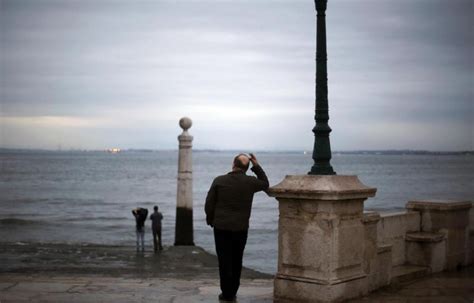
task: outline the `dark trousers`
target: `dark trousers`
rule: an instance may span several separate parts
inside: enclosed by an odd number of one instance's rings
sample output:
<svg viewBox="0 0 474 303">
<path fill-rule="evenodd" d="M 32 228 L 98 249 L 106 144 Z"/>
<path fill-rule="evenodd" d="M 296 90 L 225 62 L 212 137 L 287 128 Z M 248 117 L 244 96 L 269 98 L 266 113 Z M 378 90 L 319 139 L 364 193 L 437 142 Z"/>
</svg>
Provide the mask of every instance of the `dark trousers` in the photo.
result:
<svg viewBox="0 0 474 303">
<path fill-rule="evenodd" d="M 243 254 L 247 240 L 248 230 L 240 231 L 233 231 L 221 230 L 214 228 L 214 235 L 216 248 L 216 252 L 218 257 L 220 280 L 220 285 L 224 298 L 233 298 L 236 294 L 239 288 L 242 265 Z"/>
<path fill-rule="evenodd" d="M 159 229 L 154 229 L 153 231 L 153 235 L 154 251 L 162 250 L 162 243 L 161 228 Z"/>
</svg>

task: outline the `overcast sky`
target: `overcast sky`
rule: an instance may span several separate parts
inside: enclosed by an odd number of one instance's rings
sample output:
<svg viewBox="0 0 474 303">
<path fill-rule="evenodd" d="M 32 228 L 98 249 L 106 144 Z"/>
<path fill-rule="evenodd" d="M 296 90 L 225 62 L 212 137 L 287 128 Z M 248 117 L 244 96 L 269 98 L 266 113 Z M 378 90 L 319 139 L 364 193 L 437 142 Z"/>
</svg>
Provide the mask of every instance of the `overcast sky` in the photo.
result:
<svg viewBox="0 0 474 303">
<path fill-rule="evenodd" d="M 311 150 L 314 138 L 311 130 L 314 125 L 315 21 L 314 1 L 308 0 L 157 1 L 81 0 L 45 1 L 41 0 L 1 0 L 0 21 L 1 30 L 0 53 L 1 147 L 64 149 L 71 148 L 98 149 L 111 147 L 167 149 L 177 148 L 178 120 L 183 116 L 191 116 L 194 126 L 190 129 L 196 148 L 255 150 Z M 330 122 L 332 150 L 380 149 L 474 150 L 473 102 L 474 90 L 474 11 L 473 0 L 328 0 L 327 20 Z"/>
</svg>

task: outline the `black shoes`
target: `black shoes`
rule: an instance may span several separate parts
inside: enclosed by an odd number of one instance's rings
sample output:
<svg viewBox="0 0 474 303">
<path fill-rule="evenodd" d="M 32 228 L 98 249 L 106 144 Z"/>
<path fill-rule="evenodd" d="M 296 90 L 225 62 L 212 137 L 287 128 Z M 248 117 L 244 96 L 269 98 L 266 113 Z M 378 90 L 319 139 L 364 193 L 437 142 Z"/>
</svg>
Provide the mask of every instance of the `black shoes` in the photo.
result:
<svg viewBox="0 0 474 303">
<path fill-rule="evenodd" d="M 218 299 L 219 297 L 219 301 L 230 302 L 235 302 L 236 298 L 236 296 L 235 296 L 231 298 L 224 297 L 222 293 L 220 295 L 219 293 Z"/>
</svg>

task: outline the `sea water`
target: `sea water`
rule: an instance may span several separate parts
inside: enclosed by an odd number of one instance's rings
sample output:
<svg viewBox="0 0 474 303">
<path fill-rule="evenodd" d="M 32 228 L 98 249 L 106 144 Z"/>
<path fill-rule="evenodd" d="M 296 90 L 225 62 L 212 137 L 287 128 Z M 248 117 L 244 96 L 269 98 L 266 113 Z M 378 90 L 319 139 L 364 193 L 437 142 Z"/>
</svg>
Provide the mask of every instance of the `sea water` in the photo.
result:
<svg viewBox="0 0 474 303">
<path fill-rule="evenodd" d="M 23 152 L 1 151 L 0 159 L 0 242 L 88 243 L 135 246 L 135 222 L 130 210 L 136 207 L 144 207 L 152 211 L 154 205 L 158 205 L 164 216 L 163 225 L 163 245 L 174 245 L 177 175 L 177 151 L 128 151 L 114 154 L 102 152 Z M 474 157 L 470 155 L 412 155 L 334 154 L 331 162 L 337 174 L 358 175 L 364 184 L 378 189 L 375 198 L 368 199 L 365 204 L 366 209 L 389 210 L 403 209 L 407 201 L 413 199 L 474 199 Z M 264 193 L 257 193 L 254 199 L 248 240 L 243 265 L 268 273 L 276 273 L 277 251 L 278 203 Z M 206 223 L 204 209 L 205 198 L 210 185 L 216 176 L 229 172 L 235 152 L 195 151 L 193 155 L 193 173 L 194 233 L 195 243 L 210 252 L 215 253 L 212 230 Z M 305 174 L 310 170 L 312 163 L 311 155 L 293 152 L 264 152 L 256 154 L 273 186 L 290 174 Z M 146 237 L 147 245 L 152 249 L 151 232 L 147 229 Z M 151 227 L 150 220 L 146 226 Z"/>
</svg>

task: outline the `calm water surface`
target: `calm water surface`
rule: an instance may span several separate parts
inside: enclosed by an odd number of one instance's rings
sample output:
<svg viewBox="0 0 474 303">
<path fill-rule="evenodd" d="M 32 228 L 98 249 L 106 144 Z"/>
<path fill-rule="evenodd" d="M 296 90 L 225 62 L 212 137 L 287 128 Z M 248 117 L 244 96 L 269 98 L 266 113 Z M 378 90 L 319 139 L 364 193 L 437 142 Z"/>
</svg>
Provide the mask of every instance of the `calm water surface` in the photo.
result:
<svg viewBox="0 0 474 303">
<path fill-rule="evenodd" d="M 110 154 L 99 152 L 0 152 L 0 241 L 90 243 L 134 245 L 134 220 L 131 214 L 131 209 L 138 206 L 150 209 L 157 203 L 164 215 L 163 236 L 165 245 L 173 245 L 176 198 L 177 152 L 173 151 L 154 152 L 125 152 L 117 154 Z M 452 156 L 440 155 L 337 155 L 333 156 L 332 164 L 338 174 L 356 174 L 367 185 L 379 188 L 376 197 L 366 201 L 366 208 L 384 210 L 402 209 L 408 200 L 425 198 L 448 199 L 474 199 L 474 157 L 467 155 Z M 249 237 L 244 259 L 245 266 L 273 274 L 276 270 L 277 248 L 277 224 L 278 218 L 277 201 L 260 192 L 254 199 Z M 193 156 L 194 172 L 194 223 L 196 243 L 214 254 L 212 230 L 205 224 L 204 202 L 207 191 L 214 177 L 229 172 L 234 153 L 228 152 L 195 152 Z M 259 153 L 258 157 L 270 180 L 271 185 L 277 184 L 288 174 L 306 174 L 312 164 L 310 155 L 291 153 Z M 147 233 L 146 237 L 151 248 L 151 233 Z"/>
</svg>

